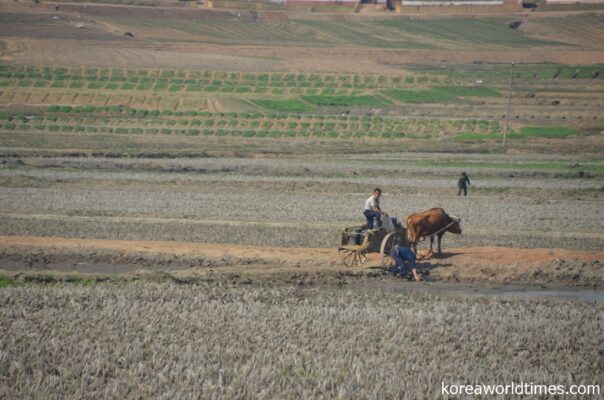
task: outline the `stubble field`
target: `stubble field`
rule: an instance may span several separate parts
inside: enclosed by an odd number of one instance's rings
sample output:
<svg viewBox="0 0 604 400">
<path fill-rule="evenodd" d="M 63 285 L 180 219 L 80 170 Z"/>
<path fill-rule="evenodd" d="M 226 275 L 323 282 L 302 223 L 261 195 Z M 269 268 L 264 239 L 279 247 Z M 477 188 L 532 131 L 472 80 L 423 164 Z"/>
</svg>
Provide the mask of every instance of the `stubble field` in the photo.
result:
<svg viewBox="0 0 604 400">
<path fill-rule="evenodd" d="M 402 220 L 409 214 L 433 207 L 442 207 L 463 220 L 464 236 L 446 235 L 447 246 L 470 246 L 489 245 L 515 247 L 542 247 L 601 250 L 601 212 L 602 164 L 598 161 L 577 163 L 571 159 L 544 157 L 543 161 L 517 156 L 512 164 L 509 157 L 481 155 L 460 158 L 444 154 L 435 159 L 432 155 L 415 153 L 412 157 L 404 154 L 372 154 L 367 161 L 364 156 L 341 156 L 337 158 L 277 159 L 223 158 L 191 159 L 119 159 L 70 157 L 18 158 L 19 162 L 0 169 L 0 176 L 6 186 L 0 197 L 3 223 L 0 234 L 22 236 L 47 236 L 141 240 L 167 240 L 292 247 L 336 247 L 339 243 L 339 233 L 342 227 L 363 222 L 362 205 L 371 189 L 377 185 L 384 190 L 383 206 L 392 215 Z M 456 176 L 463 168 L 473 179 L 469 197 L 456 196 Z"/>
<path fill-rule="evenodd" d="M 301 398 L 441 398 L 441 384 L 533 382 L 537 384 L 598 384 L 604 370 L 600 335 L 604 314 L 603 305 L 554 301 L 461 300 L 378 292 L 357 292 L 339 289 L 262 288 L 134 284 L 121 287 L 105 286 L 91 288 L 67 286 L 3 289 L 0 293 L 0 318 L 9 322 L 0 326 L 0 395 L 5 398 L 41 397 L 116 398 L 146 397 L 163 398 Z"/>
</svg>

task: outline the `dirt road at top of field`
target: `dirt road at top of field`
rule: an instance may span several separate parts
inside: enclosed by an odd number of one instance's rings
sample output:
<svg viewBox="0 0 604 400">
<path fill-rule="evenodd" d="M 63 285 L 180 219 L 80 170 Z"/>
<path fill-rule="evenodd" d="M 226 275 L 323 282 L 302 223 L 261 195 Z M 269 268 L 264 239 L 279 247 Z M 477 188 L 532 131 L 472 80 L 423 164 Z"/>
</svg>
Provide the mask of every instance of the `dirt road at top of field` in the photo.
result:
<svg viewBox="0 0 604 400">
<path fill-rule="evenodd" d="M 258 277 L 272 275 L 306 277 L 312 280 L 323 279 L 329 280 L 336 276 L 366 276 L 380 270 L 380 255 L 371 254 L 367 263 L 360 267 L 347 268 L 341 264 L 337 249 L 315 248 L 282 248 L 274 247 L 156 241 L 128 241 L 0 236 L 0 269 L 10 274 L 49 272 L 66 273 L 116 274 L 142 273 L 161 270 L 181 275 L 195 275 L 220 272 Z M 577 251 L 557 249 L 528 249 L 493 247 L 469 247 L 465 248 L 448 249 L 441 257 L 435 255 L 419 261 L 418 266 L 427 281 L 502 283 L 512 283 L 553 286 L 581 286 L 604 287 L 604 251 Z"/>
</svg>

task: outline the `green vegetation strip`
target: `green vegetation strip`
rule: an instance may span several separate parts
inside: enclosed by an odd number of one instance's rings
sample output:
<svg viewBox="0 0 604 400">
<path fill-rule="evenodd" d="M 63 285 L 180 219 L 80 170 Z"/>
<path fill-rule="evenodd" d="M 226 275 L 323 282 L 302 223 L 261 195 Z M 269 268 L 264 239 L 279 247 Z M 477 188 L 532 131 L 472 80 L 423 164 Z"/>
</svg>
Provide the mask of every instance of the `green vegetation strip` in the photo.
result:
<svg viewBox="0 0 604 400">
<path fill-rule="evenodd" d="M 499 132 L 499 122 L 494 120 L 446 120 L 344 115 L 265 113 L 215 113 L 194 111 L 150 110 L 103 106 L 93 107 L 50 106 L 45 113 L 39 115 L 9 114 L 0 114 L 0 127 L 6 131 L 120 134 L 160 134 L 237 136 L 248 137 L 319 137 L 360 138 L 364 137 L 426 139 L 432 137 L 431 132 L 446 132 L 455 134 L 466 132 L 491 133 Z"/>
<path fill-rule="evenodd" d="M 315 107 L 300 101 L 294 100 L 276 100 L 258 99 L 252 101 L 259 106 L 275 111 L 282 112 L 297 112 L 306 113 L 314 111 Z"/>
<path fill-rule="evenodd" d="M 37 66 L 0 63 L 0 87 L 70 88 L 75 89 L 103 89 L 113 91 L 126 90 L 143 91 L 259 93 L 278 88 L 283 92 L 292 92 L 296 90 L 307 92 L 318 91 L 326 95 L 351 90 L 371 90 L 383 88 L 397 88 L 430 81 L 440 83 L 439 78 L 426 76 L 422 73 L 414 76 L 364 74 L 322 73 L 306 73 L 302 74 L 273 72 L 269 73 L 256 73 L 196 70 L 92 68 Z"/>
<path fill-rule="evenodd" d="M 604 65 L 598 64 L 587 66 L 559 65 L 558 64 L 516 64 L 514 71 L 514 78 L 521 80 L 590 80 L 601 80 L 604 73 Z M 460 79 L 474 82 L 477 79 L 487 79 L 491 82 L 495 80 L 503 82 L 509 78 L 510 70 L 510 64 L 485 64 L 480 66 L 472 65 L 462 65 L 451 68 L 447 68 L 437 69 L 432 66 L 415 66 L 410 69 L 411 72 L 424 73 L 436 76 L 447 77 L 453 79 Z"/>
<path fill-rule="evenodd" d="M 362 95 L 360 96 L 303 96 L 303 99 L 313 104 L 320 106 L 360 106 L 383 107 L 389 106 L 391 102 L 381 97 L 372 95 Z"/>
<path fill-rule="evenodd" d="M 518 139 L 535 137 L 552 138 L 563 138 L 580 134 L 580 132 L 572 128 L 555 126 L 529 126 L 527 127 L 523 127 L 519 132 L 511 132 L 507 134 L 507 138 L 512 139 Z M 481 140 L 503 140 L 503 134 L 499 133 L 491 134 L 469 133 L 464 133 L 456 136 L 456 140 L 466 141 Z"/>
<path fill-rule="evenodd" d="M 546 46 L 559 45 L 563 43 L 535 38 L 528 35 L 522 30 L 513 30 L 509 28 L 509 18 L 505 17 L 471 18 L 465 17 L 455 17 L 451 18 L 417 19 L 400 18 L 379 20 L 372 22 L 375 25 L 395 31 L 399 34 L 408 35 L 442 43 L 455 43 L 463 45 L 482 48 L 494 45 L 510 47 Z"/>
<path fill-rule="evenodd" d="M 595 161 L 576 164 L 569 162 L 479 162 L 442 161 L 441 161 L 414 161 L 413 164 L 418 166 L 463 169 L 464 168 L 486 168 L 493 169 L 516 170 L 539 171 L 537 170 L 548 171 L 558 171 L 563 172 L 576 171 L 599 172 L 604 172 L 604 162 L 600 161 Z"/>
<path fill-rule="evenodd" d="M 5 275 L 0 275 L 0 288 L 8 287 L 17 286 L 18 284 L 12 277 Z"/>
<path fill-rule="evenodd" d="M 460 97 L 496 97 L 501 95 L 497 90 L 491 88 L 479 86 L 467 87 L 461 87 L 443 86 L 429 89 L 417 90 L 392 89 L 383 91 L 385 94 L 397 100 L 408 103 L 436 103 L 453 101 Z"/>
</svg>

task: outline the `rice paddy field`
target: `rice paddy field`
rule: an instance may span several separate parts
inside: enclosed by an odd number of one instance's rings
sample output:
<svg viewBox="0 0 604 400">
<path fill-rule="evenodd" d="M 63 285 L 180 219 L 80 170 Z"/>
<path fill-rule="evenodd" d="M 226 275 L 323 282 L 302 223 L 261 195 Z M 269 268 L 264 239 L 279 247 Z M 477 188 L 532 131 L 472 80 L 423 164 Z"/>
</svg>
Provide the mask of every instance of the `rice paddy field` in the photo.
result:
<svg viewBox="0 0 604 400">
<path fill-rule="evenodd" d="M 409 399 L 463 398 L 442 393 L 442 384 L 484 384 L 591 385 L 592 394 L 567 398 L 600 398 L 604 373 L 602 331 L 604 312 L 604 183 L 602 10 L 598 8 L 565 10 L 538 6 L 535 11 L 485 8 L 402 13 L 381 11 L 370 5 L 348 9 L 333 6 L 297 11 L 263 3 L 253 10 L 222 1 L 212 4 L 122 1 L 50 4 L 0 1 L 0 399 L 128 398 Z M 442 255 L 428 254 L 428 242 L 420 242 L 419 283 L 393 276 L 382 268 L 380 254 L 370 254 L 366 264 L 347 269 L 338 254 L 343 227 L 364 224 L 363 205 L 375 186 L 383 190 L 382 207 L 403 222 L 408 214 L 439 206 L 461 219 L 462 235 L 444 234 Z M 457 196 L 457 179 L 463 170 L 470 176 L 469 196 Z"/>
</svg>

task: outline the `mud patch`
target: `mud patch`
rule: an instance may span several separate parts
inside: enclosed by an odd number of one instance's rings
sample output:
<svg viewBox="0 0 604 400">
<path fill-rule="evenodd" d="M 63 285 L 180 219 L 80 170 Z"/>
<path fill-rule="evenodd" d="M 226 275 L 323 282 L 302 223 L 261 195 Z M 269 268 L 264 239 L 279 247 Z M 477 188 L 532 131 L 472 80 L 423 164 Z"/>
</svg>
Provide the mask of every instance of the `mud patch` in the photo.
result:
<svg viewBox="0 0 604 400">
<path fill-rule="evenodd" d="M 215 279 L 233 275 L 236 282 L 244 281 L 272 283 L 283 282 L 304 286 L 328 283 L 340 285 L 358 281 L 374 280 L 401 281 L 382 269 L 379 254 L 371 254 L 367 263 L 357 268 L 346 268 L 341 263 L 336 249 L 306 248 L 290 248 L 173 242 L 96 240 L 24 237 L 0 237 L 0 269 L 9 275 L 39 273 L 65 273 L 133 275 L 157 272 L 168 272 L 180 279 L 199 278 Z M 556 249 L 527 249 L 492 247 L 469 247 L 452 249 L 440 256 L 434 256 L 418 263 L 418 268 L 426 282 L 517 284 L 547 287 L 604 287 L 604 251 L 576 251 Z"/>
</svg>

